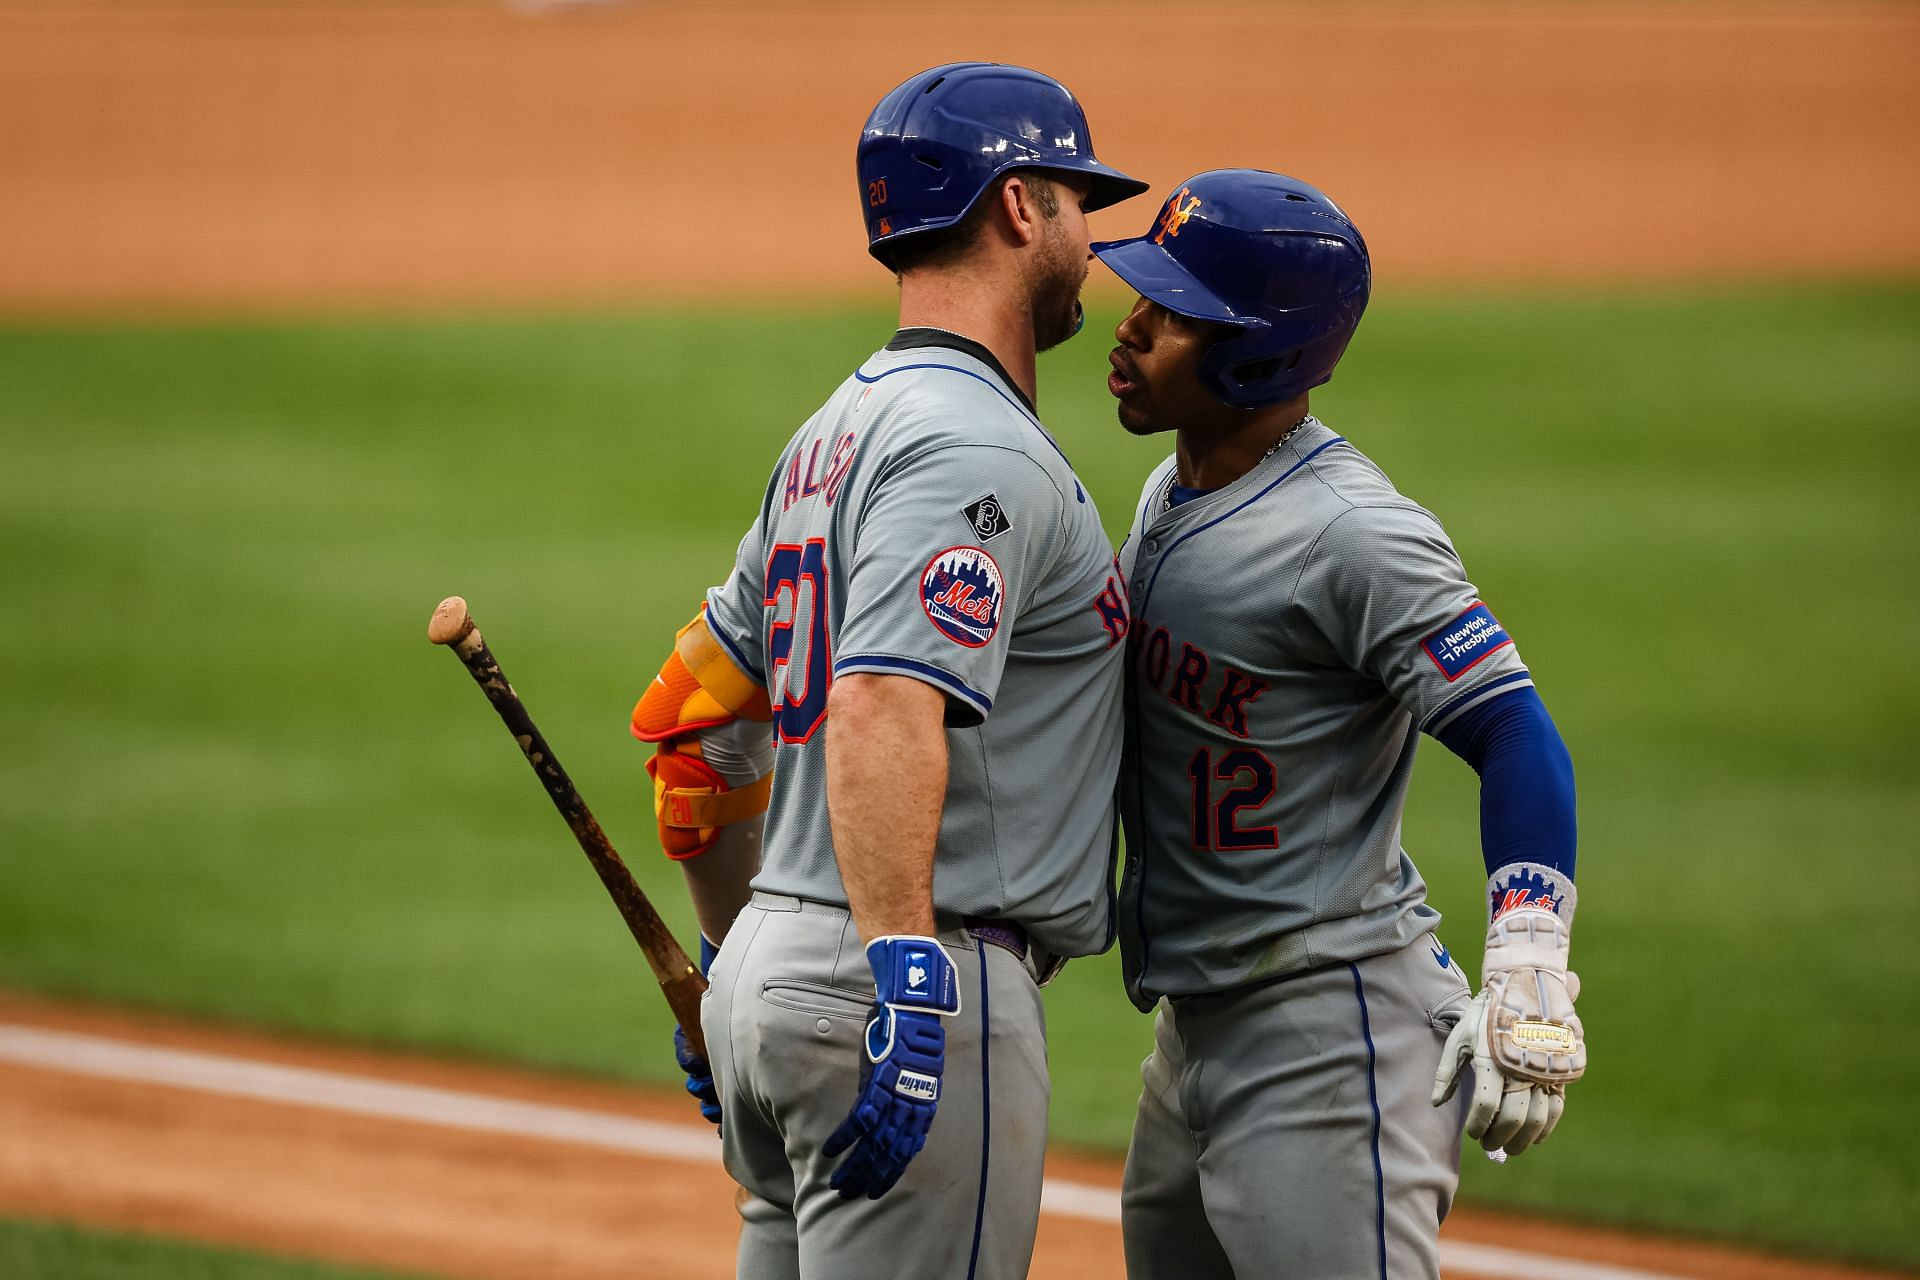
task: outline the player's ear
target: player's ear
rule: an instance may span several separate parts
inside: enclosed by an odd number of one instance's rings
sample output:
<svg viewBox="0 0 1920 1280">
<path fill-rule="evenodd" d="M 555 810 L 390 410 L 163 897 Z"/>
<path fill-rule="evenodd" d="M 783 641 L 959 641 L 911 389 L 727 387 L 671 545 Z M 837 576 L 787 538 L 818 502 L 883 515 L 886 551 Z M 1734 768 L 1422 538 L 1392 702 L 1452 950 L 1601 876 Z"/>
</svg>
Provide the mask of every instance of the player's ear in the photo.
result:
<svg viewBox="0 0 1920 1280">
<path fill-rule="evenodd" d="M 1000 221 L 1004 223 L 1006 231 L 1014 245 L 1023 247 L 1034 242 L 1039 237 L 1042 211 L 1035 186 L 1017 172 L 1004 177 L 998 189 Z"/>
</svg>

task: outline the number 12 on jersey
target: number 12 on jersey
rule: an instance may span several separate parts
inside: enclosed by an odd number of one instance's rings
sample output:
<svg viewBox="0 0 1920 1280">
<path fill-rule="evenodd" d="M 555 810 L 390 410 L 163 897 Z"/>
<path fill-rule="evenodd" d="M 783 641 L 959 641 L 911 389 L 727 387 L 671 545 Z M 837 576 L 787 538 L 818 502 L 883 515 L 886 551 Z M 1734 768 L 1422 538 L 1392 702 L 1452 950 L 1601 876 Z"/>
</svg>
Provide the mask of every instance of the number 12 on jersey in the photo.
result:
<svg viewBox="0 0 1920 1280">
<path fill-rule="evenodd" d="M 1259 751 L 1244 747 L 1223 752 L 1216 761 L 1210 748 L 1202 747 L 1193 754 L 1187 770 L 1191 791 L 1191 837 L 1195 849 L 1223 851 L 1278 848 L 1277 828 L 1270 826 L 1240 827 L 1240 811 L 1257 808 L 1273 798 L 1276 788 L 1276 774 L 1272 762 Z M 1216 798 L 1213 788 L 1215 781 L 1229 784 Z"/>
<path fill-rule="evenodd" d="M 828 633 L 829 583 L 825 539 L 813 538 L 802 544 L 778 544 L 773 548 L 767 564 L 764 606 L 775 609 L 768 633 L 768 650 L 771 664 L 769 690 L 778 736 L 786 743 L 806 743 L 825 719 L 832 676 L 831 640 Z M 797 656 L 793 650 L 796 631 L 804 635 L 804 648 Z"/>
</svg>

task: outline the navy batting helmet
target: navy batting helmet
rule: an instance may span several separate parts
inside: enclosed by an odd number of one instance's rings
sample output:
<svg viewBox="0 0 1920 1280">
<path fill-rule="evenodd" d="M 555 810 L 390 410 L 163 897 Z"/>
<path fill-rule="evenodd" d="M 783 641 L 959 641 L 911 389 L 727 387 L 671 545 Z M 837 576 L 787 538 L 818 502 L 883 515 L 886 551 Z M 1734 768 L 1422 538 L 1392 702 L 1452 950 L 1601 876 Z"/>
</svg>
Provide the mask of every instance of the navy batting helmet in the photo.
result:
<svg viewBox="0 0 1920 1280">
<path fill-rule="evenodd" d="M 994 179 L 1014 168 L 1032 167 L 1086 174 L 1094 186 L 1085 207 L 1090 212 L 1146 191 L 1147 185 L 1098 162 L 1094 157 L 1085 114 L 1068 90 L 1050 77 L 1022 67 L 984 62 L 963 62 L 937 66 L 912 77 L 885 96 L 866 120 L 856 160 L 871 252 L 879 259 L 882 245 L 959 222 Z"/>
<path fill-rule="evenodd" d="M 1164 205 L 1146 234 L 1134 239 L 1093 244 L 1093 253 L 1143 296 L 1173 312 L 1242 330 L 1215 343 L 1202 359 L 1198 376 L 1224 403 L 1243 409 L 1275 404 L 1328 381 L 1361 318 L 1370 293 L 1370 263 L 1363 238 L 1348 216 L 1318 189 L 1285 175 L 1250 169 L 1227 169 L 1204 172 L 1184 182 Z"/>
</svg>

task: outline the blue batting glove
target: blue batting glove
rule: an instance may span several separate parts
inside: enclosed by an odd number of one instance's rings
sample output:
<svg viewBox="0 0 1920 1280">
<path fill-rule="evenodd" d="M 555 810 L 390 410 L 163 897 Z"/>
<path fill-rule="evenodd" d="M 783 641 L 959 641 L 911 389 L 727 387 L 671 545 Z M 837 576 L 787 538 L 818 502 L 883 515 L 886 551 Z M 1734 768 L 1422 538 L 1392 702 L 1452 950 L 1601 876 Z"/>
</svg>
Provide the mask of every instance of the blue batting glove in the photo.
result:
<svg viewBox="0 0 1920 1280">
<path fill-rule="evenodd" d="M 699 1102 L 701 1116 L 718 1127 L 722 1119 L 722 1111 L 716 1085 L 710 1065 L 693 1051 L 681 1026 L 676 1025 L 673 1036 L 676 1060 L 686 1075 L 685 1090 Z M 699 964 L 702 975 L 708 974 L 719 949 L 701 934 Z"/>
<path fill-rule="evenodd" d="M 831 1158 L 850 1151 L 830 1177 L 830 1186 L 846 1199 L 865 1196 L 877 1200 L 895 1185 L 911 1160 L 924 1145 L 936 1111 L 944 1062 L 945 1037 L 941 1018 L 957 1014 L 960 1008 L 954 965 L 936 939 L 916 936 L 889 936 L 876 939 L 865 949 L 875 978 L 876 999 L 867 1024 L 858 1091 L 852 1111 L 822 1146 L 823 1154 Z"/>
</svg>

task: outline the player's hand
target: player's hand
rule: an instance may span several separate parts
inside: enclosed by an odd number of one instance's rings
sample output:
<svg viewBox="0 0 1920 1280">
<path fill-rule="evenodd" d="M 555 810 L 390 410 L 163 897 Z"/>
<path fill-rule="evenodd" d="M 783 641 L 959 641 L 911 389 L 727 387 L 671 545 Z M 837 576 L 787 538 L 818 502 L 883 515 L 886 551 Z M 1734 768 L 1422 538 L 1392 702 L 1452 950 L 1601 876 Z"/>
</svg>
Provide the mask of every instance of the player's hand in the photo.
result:
<svg viewBox="0 0 1920 1280">
<path fill-rule="evenodd" d="M 876 938 L 866 949 L 876 984 L 876 998 L 866 1029 L 857 1097 L 849 1114 L 823 1145 L 823 1154 L 831 1158 L 848 1153 L 830 1177 L 830 1186 L 844 1198 L 880 1198 L 896 1183 L 911 1160 L 924 1145 L 936 1111 L 944 1065 L 945 1033 L 941 1019 L 960 1011 L 953 963 L 936 940 L 913 935 Z"/>
<path fill-rule="evenodd" d="M 693 1051 L 682 1027 L 676 1024 L 673 1037 L 676 1059 L 686 1075 L 685 1090 L 698 1101 L 701 1115 L 707 1122 L 720 1126 L 722 1111 L 712 1070 L 708 1062 Z"/>
<path fill-rule="evenodd" d="M 702 1117 L 716 1126 L 721 1125 L 722 1111 L 716 1083 L 709 1063 L 693 1051 L 682 1027 L 676 1024 L 673 1037 L 676 1060 L 686 1075 L 685 1090 L 698 1101 Z M 708 974 L 718 949 L 702 933 L 699 960 L 701 974 Z"/>
<path fill-rule="evenodd" d="M 1493 916 L 1487 937 L 1482 987 L 1448 1037 L 1435 1078 L 1431 1102 L 1438 1107 L 1452 1097 L 1469 1062 L 1473 1069 L 1473 1089 L 1465 1131 L 1486 1149 L 1516 1155 L 1547 1138 L 1564 1109 L 1565 1085 L 1583 1075 L 1587 1058 L 1582 1025 L 1574 1009 L 1580 982 L 1566 967 L 1574 893 L 1570 880 L 1548 868 L 1524 864 L 1499 871 L 1490 884 Z"/>
</svg>

